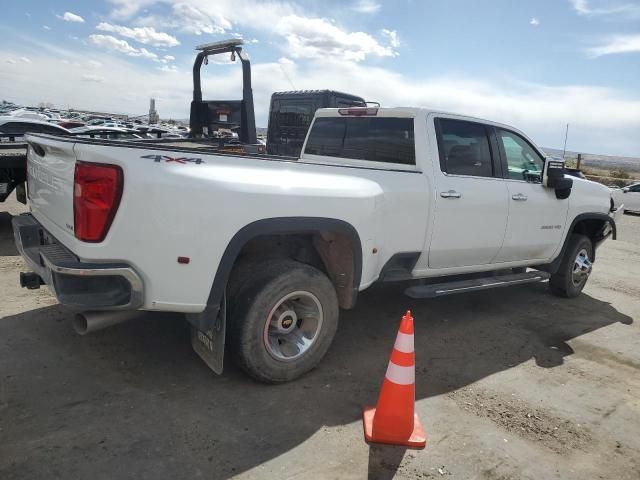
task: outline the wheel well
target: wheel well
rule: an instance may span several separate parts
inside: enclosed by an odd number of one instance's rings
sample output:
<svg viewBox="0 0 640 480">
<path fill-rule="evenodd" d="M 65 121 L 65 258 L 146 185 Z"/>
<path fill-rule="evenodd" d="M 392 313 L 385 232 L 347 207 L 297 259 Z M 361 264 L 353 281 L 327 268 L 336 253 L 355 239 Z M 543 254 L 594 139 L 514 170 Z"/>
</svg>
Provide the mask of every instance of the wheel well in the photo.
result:
<svg viewBox="0 0 640 480">
<path fill-rule="evenodd" d="M 336 289 L 340 307 L 345 308 L 352 308 L 355 304 L 360 273 L 357 268 L 356 250 L 361 245 L 355 245 L 354 239 L 342 232 L 329 230 L 319 230 L 308 232 L 259 235 L 251 239 L 243 246 L 235 260 L 230 276 L 232 280 L 249 265 L 280 258 L 286 258 L 315 267 L 327 274 Z"/>
<path fill-rule="evenodd" d="M 591 240 L 594 254 L 598 243 L 602 238 L 602 233 L 606 225 L 606 220 L 590 218 L 578 221 L 573 227 L 571 233 L 576 234 L 582 234 Z"/>
</svg>

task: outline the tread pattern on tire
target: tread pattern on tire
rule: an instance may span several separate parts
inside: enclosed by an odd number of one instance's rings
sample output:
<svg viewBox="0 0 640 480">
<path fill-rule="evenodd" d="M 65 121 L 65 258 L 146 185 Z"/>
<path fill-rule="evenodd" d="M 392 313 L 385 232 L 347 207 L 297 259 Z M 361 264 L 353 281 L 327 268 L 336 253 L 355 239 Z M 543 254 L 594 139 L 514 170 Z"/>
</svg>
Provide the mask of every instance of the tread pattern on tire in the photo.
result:
<svg viewBox="0 0 640 480">
<path fill-rule="evenodd" d="M 236 290 L 230 303 L 230 321 L 228 325 L 230 351 L 239 367 L 255 379 L 264 383 L 282 383 L 295 379 L 315 367 L 326 353 L 336 332 L 339 312 L 337 296 L 332 283 L 325 274 L 314 267 L 291 260 L 266 260 L 245 269 L 245 274 L 251 277 L 236 281 Z M 322 305 L 324 316 L 322 329 L 319 337 L 306 355 L 296 362 L 280 362 L 270 357 L 263 344 L 261 332 L 268 312 L 272 306 L 268 306 L 270 295 L 273 301 L 288 288 L 293 292 L 296 284 L 301 284 L 300 289 L 309 289 L 318 297 Z"/>
<path fill-rule="evenodd" d="M 557 272 L 550 277 L 549 286 L 552 293 L 558 296 L 569 298 L 573 298 L 579 295 L 584 287 L 584 284 L 578 288 L 573 284 L 572 275 L 573 262 L 579 250 L 586 248 L 590 258 L 593 258 L 593 246 L 591 240 L 584 235 L 578 234 L 572 234 Z"/>
</svg>

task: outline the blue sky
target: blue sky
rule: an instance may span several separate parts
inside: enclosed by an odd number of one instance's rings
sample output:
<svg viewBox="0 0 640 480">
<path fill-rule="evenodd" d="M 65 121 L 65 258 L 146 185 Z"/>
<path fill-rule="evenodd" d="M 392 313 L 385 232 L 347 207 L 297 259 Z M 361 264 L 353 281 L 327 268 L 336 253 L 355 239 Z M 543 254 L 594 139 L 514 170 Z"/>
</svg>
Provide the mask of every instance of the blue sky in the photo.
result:
<svg viewBox="0 0 640 480">
<path fill-rule="evenodd" d="M 24 0 L 5 4 L 0 22 L 0 98 L 28 104 L 48 102 L 61 106 L 141 114 L 147 110 L 149 96 L 155 96 L 161 117 L 187 118 L 191 91 L 190 70 L 196 44 L 242 36 L 253 63 L 253 81 L 258 125 L 266 125 L 269 97 L 272 91 L 309 88 L 332 88 L 358 94 L 388 106 L 424 106 L 483 117 L 512 124 L 524 130 L 539 144 L 555 148 L 562 145 L 565 124 L 570 122 L 569 149 L 640 157 L 640 0 L 447 0 L 260 1 L 256 0 L 139 0 L 67 1 Z M 240 93 L 240 67 L 222 59 L 208 65 L 203 88 L 206 98 L 238 98 Z"/>
</svg>

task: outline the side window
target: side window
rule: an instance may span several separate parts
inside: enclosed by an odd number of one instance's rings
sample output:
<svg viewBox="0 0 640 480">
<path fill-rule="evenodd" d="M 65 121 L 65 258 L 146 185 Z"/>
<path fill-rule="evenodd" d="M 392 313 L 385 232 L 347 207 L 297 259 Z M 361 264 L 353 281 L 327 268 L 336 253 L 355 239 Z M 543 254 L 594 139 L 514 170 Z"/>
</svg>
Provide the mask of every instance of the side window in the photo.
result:
<svg viewBox="0 0 640 480">
<path fill-rule="evenodd" d="M 497 129 L 498 138 L 504 150 L 506 158 L 508 173 L 508 178 L 516 180 L 522 180 L 539 184 L 542 180 L 542 172 L 544 164 L 544 160 L 530 144 L 526 140 L 516 133 L 505 130 Z"/>
<path fill-rule="evenodd" d="M 415 149 L 413 119 L 409 118 L 359 117 L 336 118 L 332 117 L 319 117 L 314 123 L 307 142 L 305 153 L 359 160 L 410 165 L 415 165 Z"/>
<path fill-rule="evenodd" d="M 0 129 L 3 133 L 14 134 L 18 134 L 23 135 L 26 130 L 26 125 L 21 122 L 8 122 L 0 127 Z"/>
<path fill-rule="evenodd" d="M 490 144 L 486 127 L 482 124 L 466 121 L 447 119 L 437 119 L 438 125 L 437 131 L 441 170 L 446 173 L 456 175 L 463 175 L 483 177 L 494 177 L 494 171 Z"/>
<path fill-rule="evenodd" d="M 631 192 L 635 192 L 640 193 L 640 184 L 636 184 L 638 185 L 631 186 L 629 190 Z"/>
</svg>

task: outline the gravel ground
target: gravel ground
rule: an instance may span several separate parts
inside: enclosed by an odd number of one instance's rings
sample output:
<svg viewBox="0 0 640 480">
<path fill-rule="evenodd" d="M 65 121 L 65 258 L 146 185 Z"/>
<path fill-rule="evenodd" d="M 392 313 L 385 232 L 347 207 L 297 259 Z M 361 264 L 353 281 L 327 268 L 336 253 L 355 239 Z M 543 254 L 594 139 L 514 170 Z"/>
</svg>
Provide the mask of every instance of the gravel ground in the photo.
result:
<svg viewBox="0 0 640 480">
<path fill-rule="evenodd" d="M 337 339 L 320 367 L 297 382 L 280 386 L 258 385 L 229 364 L 223 376 L 214 376 L 191 350 L 186 325 L 179 316 L 148 314 L 144 318 L 84 337 L 74 334 L 69 315 L 45 290 L 29 291 L 18 288 L 17 275 L 25 266 L 13 247 L 9 213 L 0 212 L 0 479 L 257 478 L 315 478 L 604 479 L 640 479 L 640 268 L 640 216 L 624 215 L 620 225 L 620 239 L 602 246 L 590 283 L 581 297 L 571 300 L 555 298 L 541 284 L 421 301 L 404 298 L 401 286 L 371 288 L 361 296 L 357 310 L 343 313 Z M 410 307 L 416 319 L 417 376 L 417 411 L 428 434 L 427 449 L 419 451 L 363 443 L 360 408 L 375 401 L 401 314 Z M 12 200 L 1 207 L 15 215 L 23 208 Z"/>
</svg>

